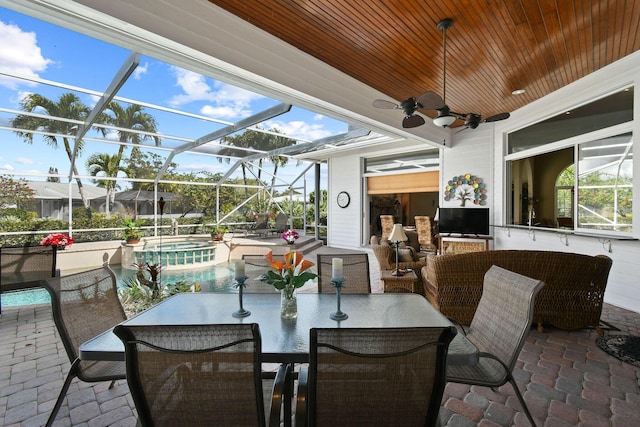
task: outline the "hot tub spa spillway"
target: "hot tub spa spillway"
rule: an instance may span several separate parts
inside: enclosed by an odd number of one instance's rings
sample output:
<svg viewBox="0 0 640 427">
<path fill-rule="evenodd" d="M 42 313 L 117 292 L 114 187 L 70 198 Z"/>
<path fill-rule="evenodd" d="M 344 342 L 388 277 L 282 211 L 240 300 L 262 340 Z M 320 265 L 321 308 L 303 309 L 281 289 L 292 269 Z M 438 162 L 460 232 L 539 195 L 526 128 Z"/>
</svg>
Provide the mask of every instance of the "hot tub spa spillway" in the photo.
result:
<svg viewBox="0 0 640 427">
<path fill-rule="evenodd" d="M 143 263 L 145 262 L 162 264 L 164 269 L 190 268 L 213 264 L 215 260 L 215 247 L 206 242 L 175 242 L 159 244 L 154 242 L 146 244 L 139 249 L 134 249 L 134 256 L 138 263 Z"/>
</svg>

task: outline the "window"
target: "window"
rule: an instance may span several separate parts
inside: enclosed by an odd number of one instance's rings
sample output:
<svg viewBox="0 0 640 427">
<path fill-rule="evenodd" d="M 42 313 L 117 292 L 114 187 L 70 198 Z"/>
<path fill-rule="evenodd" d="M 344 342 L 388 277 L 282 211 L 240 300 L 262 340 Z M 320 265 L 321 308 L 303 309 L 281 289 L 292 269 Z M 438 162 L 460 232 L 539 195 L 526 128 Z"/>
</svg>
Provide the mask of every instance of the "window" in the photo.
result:
<svg viewBox="0 0 640 427">
<path fill-rule="evenodd" d="M 632 131 L 633 87 L 619 92 L 576 110 L 581 112 L 570 118 L 571 114 L 564 114 L 561 119 L 555 118 L 546 121 L 546 127 L 535 124 L 529 133 L 527 128 L 509 135 L 508 144 L 509 153 L 505 158 L 511 196 L 506 215 L 507 224 L 570 228 L 587 232 L 628 235 L 632 233 L 633 165 L 633 135 Z M 623 103 L 615 105 L 615 111 L 611 110 L 611 100 Z"/>
<path fill-rule="evenodd" d="M 578 149 L 579 157 L 577 183 L 578 189 L 577 212 L 578 227 L 586 229 L 616 231 L 630 233 L 632 229 L 632 185 L 633 181 L 632 158 L 632 133 L 627 133 L 579 145 Z"/>
<path fill-rule="evenodd" d="M 555 195 L 555 213 L 556 223 L 558 227 L 569 228 L 574 228 L 573 220 L 574 216 L 573 211 L 573 206 L 575 183 L 575 165 L 573 164 L 561 171 L 556 182 Z"/>
</svg>

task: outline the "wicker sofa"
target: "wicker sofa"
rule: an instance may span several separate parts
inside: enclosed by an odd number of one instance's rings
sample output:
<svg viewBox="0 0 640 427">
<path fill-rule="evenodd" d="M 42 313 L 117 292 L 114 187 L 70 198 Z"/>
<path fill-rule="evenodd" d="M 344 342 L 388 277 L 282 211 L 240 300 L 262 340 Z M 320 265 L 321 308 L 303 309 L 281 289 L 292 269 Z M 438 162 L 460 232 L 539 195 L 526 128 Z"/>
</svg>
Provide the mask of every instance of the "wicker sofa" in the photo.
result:
<svg viewBox="0 0 640 427">
<path fill-rule="evenodd" d="M 573 253 L 546 251 L 508 250 L 490 251 L 437 256 L 429 254 L 426 265 L 421 271 L 425 295 L 431 304 L 447 316 L 454 318 L 463 324 L 469 324 L 474 314 L 481 296 L 484 275 L 493 264 L 529 277 L 543 281 L 545 285 L 536 298 L 533 321 L 537 323 L 538 330 L 542 331 L 545 324 L 568 330 L 578 329 L 586 327 L 595 327 L 598 333 L 602 333 L 599 325 L 605 289 L 612 261 L 608 256 L 603 255 L 591 256 Z"/>
</svg>

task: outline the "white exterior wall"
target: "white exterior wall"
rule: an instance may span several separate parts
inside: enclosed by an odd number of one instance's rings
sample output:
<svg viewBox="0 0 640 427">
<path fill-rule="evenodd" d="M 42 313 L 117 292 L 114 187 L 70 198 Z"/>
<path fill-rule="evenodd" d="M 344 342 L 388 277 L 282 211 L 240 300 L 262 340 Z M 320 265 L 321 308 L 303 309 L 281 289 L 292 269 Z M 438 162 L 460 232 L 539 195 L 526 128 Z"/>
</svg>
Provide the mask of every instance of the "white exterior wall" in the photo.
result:
<svg viewBox="0 0 640 427">
<path fill-rule="evenodd" d="M 507 133 L 557 114 L 565 110 L 582 104 L 631 84 L 640 88 L 640 52 L 593 74 L 512 114 L 511 119 L 493 124 L 483 124 L 475 130 L 470 129 L 457 133 L 458 129 L 452 130 L 441 156 L 440 179 L 440 207 L 457 207 L 461 202 L 451 201 L 445 203 L 441 193 L 448 180 L 457 175 L 468 173 L 481 177 L 487 186 L 488 204 L 494 239 L 493 249 L 522 249 L 573 252 L 591 255 L 604 254 L 612 258 L 613 262 L 605 295 L 605 302 L 640 313 L 640 285 L 637 279 L 640 275 L 640 241 L 611 239 L 606 236 L 596 237 L 582 236 L 539 229 L 531 232 L 525 228 L 504 228 L 504 209 L 507 196 L 505 188 L 504 147 Z M 366 199 L 361 178 L 361 159 L 366 156 L 376 156 L 374 151 L 333 158 L 329 159 L 329 244 L 338 247 L 357 248 L 361 246 L 363 225 L 366 219 L 363 203 Z M 335 199 L 339 191 L 348 191 L 351 196 L 351 205 L 346 209 L 337 208 Z M 640 108 L 636 107 L 634 134 L 640 136 Z M 640 212 L 640 190 L 634 193 L 635 212 Z M 640 219 L 634 222 L 635 238 L 640 237 Z M 635 176 L 640 180 L 640 160 L 635 163 Z M 640 105 L 640 90 L 635 90 L 635 106 Z M 636 152 L 640 152 L 640 147 L 636 141 Z"/>
<path fill-rule="evenodd" d="M 591 255 L 603 254 L 612 258 L 613 262 L 604 298 L 605 302 L 640 313 L 640 265 L 637 261 L 640 257 L 640 241 L 611 239 L 607 236 L 592 237 L 541 230 L 530 231 L 525 228 L 503 228 L 506 200 L 504 160 L 506 135 L 510 132 L 555 115 L 631 85 L 635 85 L 634 116 L 634 152 L 640 153 L 638 138 L 640 131 L 640 52 L 625 58 L 547 96 L 513 113 L 511 119 L 495 123 L 492 147 L 494 147 L 492 168 L 495 185 L 494 197 L 490 197 L 492 204 L 492 214 L 494 227 L 494 249 L 523 249 L 573 252 Z M 640 237 L 640 191 L 634 191 L 634 238 Z M 459 147 L 454 144 L 454 148 L 445 152 L 446 164 L 452 163 L 458 156 Z M 634 161 L 634 175 L 636 180 L 640 180 L 640 161 Z"/>
<path fill-rule="evenodd" d="M 362 176 L 360 155 L 350 155 L 348 156 L 336 157 L 329 159 L 328 166 L 329 181 L 328 186 L 328 245 L 336 247 L 361 249 L 362 234 L 363 204 Z M 350 194 L 350 204 L 345 208 L 340 208 L 337 204 L 336 197 L 342 190 Z"/>
<path fill-rule="evenodd" d="M 456 134 L 456 138 L 450 149 L 445 149 L 441 158 L 440 177 L 441 182 L 439 207 L 456 208 L 461 206 L 461 201 L 453 199 L 448 201 L 444 201 L 444 192 L 447 184 L 453 177 L 463 175 L 468 173 L 482 179 L 487 189 L 487 202 L 485 206 L 476 205 L 471 201 L 466 201 L 465 208 L 490 208 L 490 224 L 494 223 L 494 211 L 493 202 L 498 192 L 502 191 L 494 183 L 493 151 L 492 146 L 493 126 L 482 125 L 475 129 L 468 129 Z M 458 132 L 458 129 L 452 131 Z"/>
</svg>

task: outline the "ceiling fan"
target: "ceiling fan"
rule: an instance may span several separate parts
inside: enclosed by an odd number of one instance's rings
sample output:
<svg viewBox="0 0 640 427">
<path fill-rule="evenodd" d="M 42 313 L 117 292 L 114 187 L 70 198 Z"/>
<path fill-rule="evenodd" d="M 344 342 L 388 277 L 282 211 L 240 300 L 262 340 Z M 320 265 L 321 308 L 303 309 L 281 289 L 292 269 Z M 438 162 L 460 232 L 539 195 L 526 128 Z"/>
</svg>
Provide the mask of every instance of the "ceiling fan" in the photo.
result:
<svg viewBox="0 0 640 427">
<path fill-rule="evenodd" d="M 411 97 L 399 104 L 389 101 L 380 99 L 373 101 L 373 106 L 377 108 L 394 109 L 402 109 L 405 114 L 402 124 L 403 128 L 411 128 L 419 126 L 425 123 L 424 117 L 414 114 L 418 109 L 437 110 L 438 116 L 432 120 L 434 124 L 441 127 L 448 127 L 457 119 L 463 120 L 465 128 L 476 129 L 481 123 L 488 122 L 493 122 L 506 119 L 510 117 L 510 113 L 506 112 L 497 114 L 483 119 L 482 115 L 475 113 L 458 113 L 450 110 L 445 101 L 446 97 L 446 30 L 451 27 L 453 23 L 452 19 L 447 18 L 442 20 L 437 24 L 437 28 L 443 31 L 443 97 L 432 91 L 428 91 L 416 97 Z"/>
</svg>

